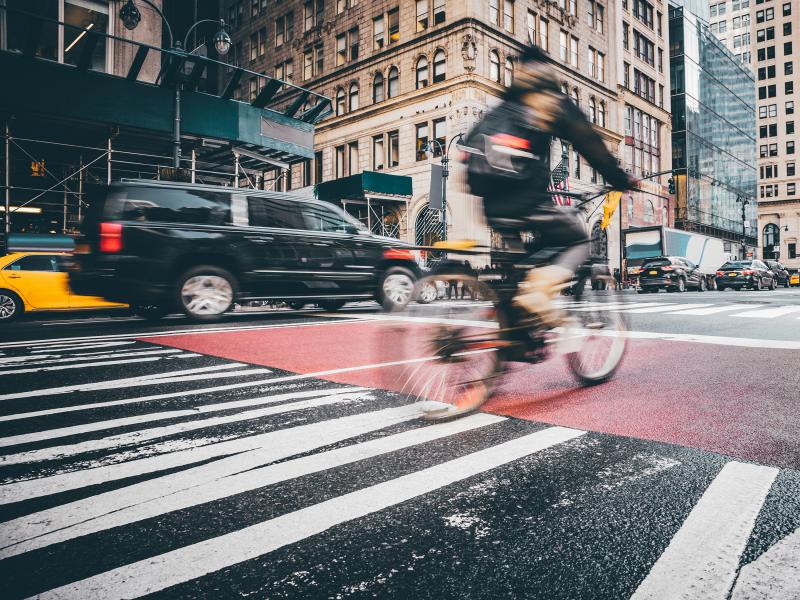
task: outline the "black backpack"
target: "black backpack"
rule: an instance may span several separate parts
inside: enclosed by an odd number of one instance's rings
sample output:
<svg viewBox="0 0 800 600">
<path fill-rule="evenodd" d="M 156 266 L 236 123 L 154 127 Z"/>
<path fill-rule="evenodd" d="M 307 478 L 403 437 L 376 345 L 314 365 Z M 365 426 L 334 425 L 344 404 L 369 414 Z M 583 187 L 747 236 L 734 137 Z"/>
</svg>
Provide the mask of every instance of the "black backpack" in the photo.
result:
<svg viewBox="0 0 800 600">
<path fill-rule="evenodd" d="M 483 197 L 492 194 L 513 192 L 525 187 L 534 178 L 547 170 L 548 156 L 537 156 L 533 151 L 532 142 L 538 132 L 531 124 L 530 108 L 513 100 L 506 100 L 487 113 L 483 119 L 466 135 L 462 148 L 466 152 L 467 180 L 471 193 Z"/>
</svg>

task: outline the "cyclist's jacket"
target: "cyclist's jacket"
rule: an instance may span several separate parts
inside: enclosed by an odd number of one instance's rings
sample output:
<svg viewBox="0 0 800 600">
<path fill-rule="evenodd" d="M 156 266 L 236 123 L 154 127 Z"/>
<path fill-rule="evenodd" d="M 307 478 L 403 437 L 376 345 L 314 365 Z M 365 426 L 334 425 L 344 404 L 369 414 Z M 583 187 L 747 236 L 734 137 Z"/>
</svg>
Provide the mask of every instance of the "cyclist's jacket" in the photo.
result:
<svg viewBox="0 0 800 600">
<path fill-rule="evenodd" d="M 550 184 L 549 159 L 551 139 L 556 137 L 568 142 L 595 168 L 601 173 L 610 186 L 625 190 L 630 184 L 629 176 L 620 167 L 616 159 L 608 150 L 599 134 L 593 128 L 582 111 L 563 93 L 550 90 L 545 90 L 516 95 L 508 98 L 498 107 L 489 113 L 484 121 L 494 119 L 494 123 L 479 124 L 467 137 L 466 145 L 479 134 L 482 127 L 489 130 L 505 126 L 513 131 L 509 139 L 509 143 L 530 154 L 528 163 L 516 169 L 518 178 L 495 179 L 494 184 L 482 185 L 483 190 L 471 190 L 484 198 L 484 209 L 488 217 L 495 216 L 513 217 L 529 215 L 536 210 L 535 203 L 552 203 L 552 196 L 546 193 Z M 471 185 L 480 179 L 474 177 L 469 157 L 468 162 L 468 178 Z M 523 149 L 510 138 L 526 137 L 527 143 Z M 484 131 L 484 139 L 498 139 L 492 131 Z M 514 114 L 519 119 L 515 125 L 511 125 Z M 499 144 L 505 139 L 501 134 Z"/>
</svg>

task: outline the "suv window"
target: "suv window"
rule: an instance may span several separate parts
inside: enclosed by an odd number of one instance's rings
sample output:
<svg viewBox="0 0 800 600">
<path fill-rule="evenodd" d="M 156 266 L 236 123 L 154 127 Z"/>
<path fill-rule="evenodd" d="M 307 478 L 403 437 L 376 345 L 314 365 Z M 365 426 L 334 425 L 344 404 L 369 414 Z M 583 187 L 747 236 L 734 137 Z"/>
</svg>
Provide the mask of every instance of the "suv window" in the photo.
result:
<svg viewBox="0 0 800 600">
<path fill-rule="evenodd" d="M 223 225 L 231 222 L 231 201 L 229 193 L 175 188 L 152 188 L 135 186 L 127 189 L 127 195 L 120 212 L 115 218 L 137 221 L 155 221 L 186 224 Z"/>
<path fill-rule="evenodd" d="M 21 271 L 33 271 L 46 272 L 59 271 L 59 265 L 58 256 L 52 255 L 31 255 L 21 258 L 6 266 L 4 270 Z"/>
<path fill-rule="evenodd" d="M 248 210 L 249 222 L 250 226 L 296 229 L 304 228 L 297 201 L 286 199 L 248 196 Z"/>
<path fill-rule="evenodd" d="M 643 268 L 649 268 L 661 266 L 671 265 L 672 261 L 668 258 L 664 258 L 660 259 L 657 259 L 646 262 L 643 266 Z"/>
<path fill-rule="evenodd" d="M 319 203 L 304 203 L 301 209 L 305 222 L 307 228 L 314 231 L 345 233 L 349 233 L 356 229 L 355 225 L 342 213 L 329 206 Z"/>
<path fill-rule="evenodd" d="M 753 262 L 753 266 L 757 268 L 766 269 L 767 269 L 766 265 L 763 263 L 757 260 L 754 260 Z"/>
</svg>

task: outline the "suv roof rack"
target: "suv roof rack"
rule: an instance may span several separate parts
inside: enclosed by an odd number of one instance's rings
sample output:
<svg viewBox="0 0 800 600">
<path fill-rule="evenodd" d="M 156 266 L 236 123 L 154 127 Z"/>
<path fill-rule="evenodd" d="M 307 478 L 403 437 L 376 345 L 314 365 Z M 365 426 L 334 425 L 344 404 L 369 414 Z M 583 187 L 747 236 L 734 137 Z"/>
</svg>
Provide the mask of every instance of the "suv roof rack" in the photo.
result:
<svg viewBox="0 0 800 600">
<path fill-rule="evenodd" d="M 225 186 L 205 184 L 144 179 L 128 178 L 121 178 L 121 179 L 113 181 L 111 185 L 122 183 L 146 186 L 151 187 L 176 187 L 188 189 L 199 189 L 211 191 L 225 191 L 234 193 L 238 192 L 256 196 L 275 197 L 297 201 L 314 202 L 320 202 L 318 198 L 300 196 L 294 193 L 270 190 L 264 190 L 249 188 L 237 188 L 230 186 Z"/>
</svg>

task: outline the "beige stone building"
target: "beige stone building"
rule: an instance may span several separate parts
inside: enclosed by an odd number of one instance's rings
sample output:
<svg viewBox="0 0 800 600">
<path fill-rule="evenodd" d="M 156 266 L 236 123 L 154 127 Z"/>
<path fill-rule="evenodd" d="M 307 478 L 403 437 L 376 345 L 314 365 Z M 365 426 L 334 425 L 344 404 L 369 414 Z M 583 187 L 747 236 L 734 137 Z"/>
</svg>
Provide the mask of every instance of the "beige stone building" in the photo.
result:
<svg viewBox="0 0 800 600">
<path fill-rule="evenodd" d="M 380 218 L 403 239 L 422 243 L 436 236 L 439 213 L 427 207 L 431 165 L 440 163 L 440 150 L 480 119 L 513 80 L 516 56 L 528 43 L 535 43 L 554 56 L 563 88 L 589 116 L 614 152 L 619 153 L 623 142 L 624 112 L 619 100 L 623 61 L 619 61 L 623 21 L 618 3 L 604 0 L 377 0 L 304 0 L 243 3 L 243 17 L 232 33 L 240 66 L 293 82 L 331 97 L 334 112 L 317 125 L 315 140 L 316 160 L 291 168 L 291 179 L 275 174 L 277 187 L 306 190 L 307 186 L 369 170 L 407 176 L 413 179 L 413 196 L 407 201 L 382 201 Z M 629 65 L 655 82 L 643 91 L 631 80 L 623 94 L 632 106 L 654 118 L 657 134 L 649 143 L 631 139 L 636 161 L 646 145 L 649 158 L 656 154 L 658 160 L 630 167 L 638 172 L 670 167 L 669 138 L 663 70 L 632 57 Z M 491 239 L 479 201 L 468 193 L 454 144 L 447 193 L 447 235 L 451 238 L 472 238 L 488 243 Z M 588 189 L 601 183 L 598 175 L 567 146 L 553 141 L 551 163 L 554 168 L 566 154 L 570 172 L 569 185 L 572 190 Z M 662 49 L 666 43 L 663 25 L 659 36 L 654 22 L 644 27 L 634 26 Z M 223 0 L 223 14 L 241 14 L 241 0 Z M 244 80 L 240 91 L 243 100 L 257 96 L 259 90 Z M 610 254 L 617 257 L 616 228 L 611 227 Z M 586 224 L 590 230 L 601 215 L 598 210 Z"/>
</svg>

